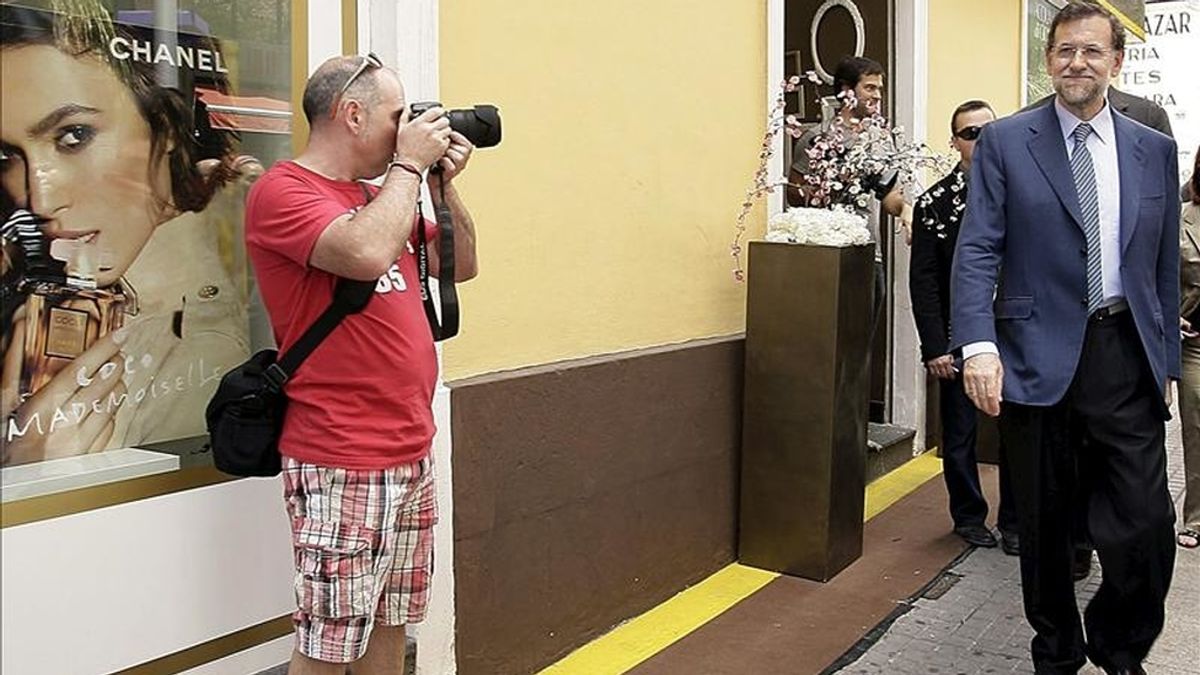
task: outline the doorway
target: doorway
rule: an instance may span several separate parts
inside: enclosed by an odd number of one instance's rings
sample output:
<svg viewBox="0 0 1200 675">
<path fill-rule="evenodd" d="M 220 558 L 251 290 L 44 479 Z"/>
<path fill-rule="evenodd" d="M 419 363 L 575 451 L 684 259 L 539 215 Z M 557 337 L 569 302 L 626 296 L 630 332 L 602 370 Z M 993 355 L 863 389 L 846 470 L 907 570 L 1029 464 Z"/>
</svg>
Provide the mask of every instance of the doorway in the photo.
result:
<svg viewBox="0 0 1200 675">
<path fill-rule="evenodd" d="M 794 115 L 806 124 L 815 124 L 821 121 L 819 98 L 836 94 L 830 85 L 817 85 L 802 78 L 805 72 L 814 71 L 831 75 L 839 60 L 847 55 L 861 55 L 881 63 L 885 73 L 885 115 L 890 117 L 895 107 L 893 51 L 893 24 L 894 0 L 784 0 L 784 76 L 801 75 L 801 85 L 788 97 L 785 112 Z M 870 422 L 881 423 L 891 422 L 891 390 L 894 331 L 893 327 L 894 301 L 889 292 L 873 341 L 870 386 Z M 880 214 L 879 237 L 886 273 L 886 288 L 893 288 L 895 266 L 891 258 L 895 246 L 893 230 L 888 216 Z M 791 165 L 792 151 L 791 143 L 785 143 L 783 158 L 785 167 Z"/>
</svg>

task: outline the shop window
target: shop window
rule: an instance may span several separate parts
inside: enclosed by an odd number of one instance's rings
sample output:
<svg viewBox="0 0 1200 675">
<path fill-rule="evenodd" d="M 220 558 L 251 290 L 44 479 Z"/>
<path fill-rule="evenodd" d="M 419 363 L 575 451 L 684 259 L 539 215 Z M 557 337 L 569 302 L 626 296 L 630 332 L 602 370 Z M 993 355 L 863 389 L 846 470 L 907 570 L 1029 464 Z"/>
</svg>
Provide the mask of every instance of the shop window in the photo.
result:
<svg viewBox="0 0 1200 675">
<path fill-rule="evenodd" d="M 203 411 L 222 374 L 271 340 L 243 249 L 242 218 L 247 190 L 267 166 L 291 153 L 292 99 L 292 0 L 31 0 L 0 3 L 0 219 L 4 229 L 0 457 L 4 503 L 123 480 L 169 475 L 201 470 L 209 481 L 218 479 L 207 451 Z"/>
</svg>

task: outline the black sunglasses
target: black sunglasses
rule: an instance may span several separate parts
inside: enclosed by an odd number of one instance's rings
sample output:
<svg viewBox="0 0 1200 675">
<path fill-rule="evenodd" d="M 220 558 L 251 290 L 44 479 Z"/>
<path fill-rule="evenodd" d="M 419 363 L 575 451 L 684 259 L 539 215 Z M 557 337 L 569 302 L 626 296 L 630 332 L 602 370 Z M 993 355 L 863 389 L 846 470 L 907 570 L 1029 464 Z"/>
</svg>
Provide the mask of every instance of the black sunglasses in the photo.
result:
<svg viewBox="0 0 1200 675">
<path fill-rule="evenodd" d="M 973 141 L 977 139 L 983 128 L 982 126 L 975 125 L 962 128 L 953 134 L 958 138 L 965 141 Z"/>
<path fill-rule="evenodd" d="M 337 95 L 334 99 L 330 111 L 330 119 L 336 118 L 338 109 L 341 99 L 355 81 L 369 68 L 382 68 L 383 64 L 379 57 L 372 53 L 369 53 L 361 58 L 364 59 L 342 87 Z"/>
</svg>

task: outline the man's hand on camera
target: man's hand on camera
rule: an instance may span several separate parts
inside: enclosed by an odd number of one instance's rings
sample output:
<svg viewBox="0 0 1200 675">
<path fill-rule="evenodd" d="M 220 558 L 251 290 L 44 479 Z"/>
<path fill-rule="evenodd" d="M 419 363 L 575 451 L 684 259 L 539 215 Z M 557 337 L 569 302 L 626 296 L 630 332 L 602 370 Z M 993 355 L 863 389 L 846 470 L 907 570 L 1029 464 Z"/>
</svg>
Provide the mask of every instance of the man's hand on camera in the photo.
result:
<svg viewBox="0 0 1200 675">
<path fill-rule="evenodd" d="M 451 128 L 449 120 L 445 115 L 444 109 L 436 107 L 428 110 L 413 120 L 407 120 L 408 111 L 404 111 L 397 133 L 395 147 L 396 160 L 414 164 L 417 169 L 423 170 L 430 167 L 445 155 L 450 145 Z"/>
<path fill-rule="evenodd" d="M 469 161 L 474 149 L 473 144 L 462 134 L 456 131 L 451 131 L 449 146 L 445 154 L 438 162 L 442 172 L 430 174 L 431 180 L 435 181 L 442 180 L 448 182 L 463 171 Z"/>
</svg>

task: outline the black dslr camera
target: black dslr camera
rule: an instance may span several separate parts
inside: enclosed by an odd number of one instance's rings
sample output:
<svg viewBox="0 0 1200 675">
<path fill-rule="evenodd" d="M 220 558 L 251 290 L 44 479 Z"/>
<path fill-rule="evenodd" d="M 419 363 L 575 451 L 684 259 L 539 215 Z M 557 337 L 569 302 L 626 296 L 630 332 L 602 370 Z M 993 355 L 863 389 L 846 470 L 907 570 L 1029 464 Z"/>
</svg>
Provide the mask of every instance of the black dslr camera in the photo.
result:
<svg viewBox="0 0 1200 675">
<path fill-rule="evenodd" d="M 462 134 L 477 148 L 486 148 L 498 145 L 501 140 L 501 123 L 498 109 L 494 105 L 482 104 L 468 108 L 447 110 L 446 115 L 449 119 L 452 129 Z M 436 102 L 419 102 L 410 105 L 410 119 L 414 119 L 430 108 L 441 106 Z"/>
</svg>

